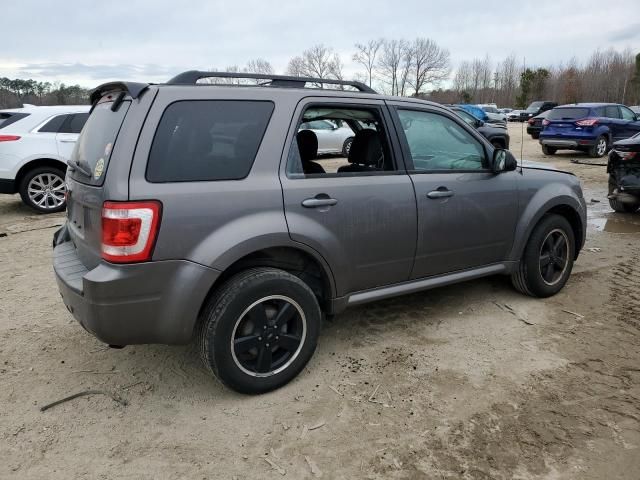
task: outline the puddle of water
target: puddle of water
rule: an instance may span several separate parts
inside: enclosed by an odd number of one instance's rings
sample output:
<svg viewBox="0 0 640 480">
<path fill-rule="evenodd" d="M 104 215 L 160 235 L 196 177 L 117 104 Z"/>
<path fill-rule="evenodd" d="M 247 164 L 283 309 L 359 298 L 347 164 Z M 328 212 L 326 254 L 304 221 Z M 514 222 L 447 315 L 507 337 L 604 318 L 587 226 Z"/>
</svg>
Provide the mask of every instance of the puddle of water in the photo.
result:
<svg viewBox="0 0 640 480">
<path fill-rule="evenodd" d="M 614 218 L 611 217 L 607 218 L 590 218 L 587 222 L 591 225 L 598 231 L 602 231 L 612 233 L 640 233 L 640 216 L 629 214 L 631 215 L 618 215 Z"/>
</svg>

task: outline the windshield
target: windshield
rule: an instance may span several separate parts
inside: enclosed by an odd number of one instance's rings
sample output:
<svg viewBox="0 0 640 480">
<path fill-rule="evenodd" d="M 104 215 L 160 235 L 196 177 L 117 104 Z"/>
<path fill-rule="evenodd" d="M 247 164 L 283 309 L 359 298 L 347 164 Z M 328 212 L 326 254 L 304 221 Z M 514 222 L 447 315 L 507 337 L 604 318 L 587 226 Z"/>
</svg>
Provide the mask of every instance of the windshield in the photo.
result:
<svg viewBox="0 0 640 480">
<path fill-rule="evenodd" d="M 550 111 L 550 112 L 547 116 L 547 120 L 573 120 L 587 117 L 589 114 L 589 108 L 583 108 L 569 107 L 567 108 L 556 108 Z"/>
<path fill-rule="evenodd" d="M 118 133 L 131 103 L 130 101 L 124 101 L 115 112 L 111 111 L 113 101 L 96 104 L 83 128 L 71 157 L 71 163 L 77 163 L 84 169 L 92 172 L 91 183 L 102 184 L 103 179 Z M 87 176 L 73 175 L 77 180 L 86 182 Z"/>
<path fill-rule="evenodd" d="M 535 112 L 541 108 L 544 102 L 540 101 L 536 101 L 538 102 L 532 102 L 526 110 L 526 112 Z"/>
</svg>

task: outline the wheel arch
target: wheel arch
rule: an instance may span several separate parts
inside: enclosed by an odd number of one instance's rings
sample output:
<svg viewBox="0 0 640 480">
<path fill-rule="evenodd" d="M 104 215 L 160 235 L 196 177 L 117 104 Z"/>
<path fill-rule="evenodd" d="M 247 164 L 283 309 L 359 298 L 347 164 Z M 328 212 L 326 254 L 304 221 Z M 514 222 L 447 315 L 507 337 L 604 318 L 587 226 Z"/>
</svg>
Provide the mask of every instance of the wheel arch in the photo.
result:
<svg viewBox="0 0 640 480">
<path fill-rule="evenodd" d="M 234 260 L 224 269 L 211 286 L 200 308 L 201 313 L 212 296 L 229 278 L 240 272 L 251 268 L 262 267 L 271 267 L 283 270 L 296 276 L 307 283 L 317 297 L 322 310 L 327 311 L 331 309 L 331 301 L 335 296 L 335 286 L 332 272 L 326 262 L 316 254 L 301 246 L 284 245 L 280 246 L 271 246 L 250 252 Z"/>
<path fill-rule="evenodd" d="M 66 171 L 67 165 L 62 161 L 52 158 L 43 157 L 31 160 L 26 163 L 20 167 L 17 173 L 15 178 L 16 186 L 19 187 L 25 175 L 30 171 L 36 168 L 45 167 L 52 167 L 58 169 L 62 171 Z"/>
</svg>

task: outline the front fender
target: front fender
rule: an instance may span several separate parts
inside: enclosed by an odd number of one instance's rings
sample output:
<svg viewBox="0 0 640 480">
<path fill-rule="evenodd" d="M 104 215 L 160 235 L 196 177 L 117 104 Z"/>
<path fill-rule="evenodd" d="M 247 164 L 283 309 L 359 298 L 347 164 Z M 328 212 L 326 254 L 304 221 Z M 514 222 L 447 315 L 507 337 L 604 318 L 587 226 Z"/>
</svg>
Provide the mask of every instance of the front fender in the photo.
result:
<svg viewBox="0 0 640 480">
<path fill-rule="evenodd" d="M 582 234 L 582 238 L 576 238 L 577 251 L 583 246 L 586 229 L 586 205 L 584 201 L 569 184 L 559 183 L 549 183 L 540 188 L 521 208 L 520 218 L 516 227 L 513 246 L 509 259 L 513 261 L 519 261 L 522 255 L 527 242 L 533 230 L 544 215 L 554 208 L 561 207 L 570 207 L 580 218 Z M 521 195 L 525 195 L 527 191 L 523 189 Z M 526 172 L 524 176 L 526 182 Z"/>
</svg>

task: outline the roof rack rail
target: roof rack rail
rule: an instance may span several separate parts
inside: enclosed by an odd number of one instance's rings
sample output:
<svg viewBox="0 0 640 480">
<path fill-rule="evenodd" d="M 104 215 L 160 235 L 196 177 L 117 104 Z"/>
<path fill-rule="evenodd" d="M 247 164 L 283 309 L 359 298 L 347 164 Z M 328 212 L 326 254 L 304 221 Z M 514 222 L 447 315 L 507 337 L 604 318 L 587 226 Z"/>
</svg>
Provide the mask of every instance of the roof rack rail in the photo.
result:
<svg viewBox="0 0 640 480">
<path fill-rule="evenodd" d="M 211 72 L 191 70 L 179 74 L 168 81 L 167 85 L 195 85 L 198 80 L 205 78 L 230 78 L 267 80 L 266 85 L 275 87 L 304 88 L 306 83 L 311 83 L 350 86 L 355 88 L 361 92 L 377 94 L 377 92 L 368 86 L 358 81 L 351 81 L 290 76 L 234 72 Z"/>
</svg>

